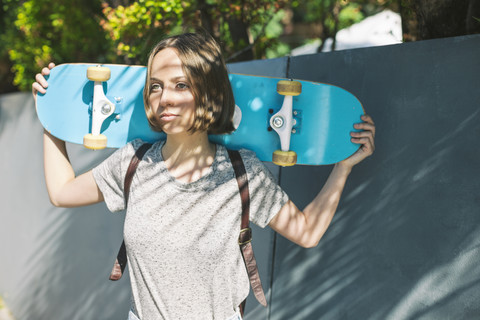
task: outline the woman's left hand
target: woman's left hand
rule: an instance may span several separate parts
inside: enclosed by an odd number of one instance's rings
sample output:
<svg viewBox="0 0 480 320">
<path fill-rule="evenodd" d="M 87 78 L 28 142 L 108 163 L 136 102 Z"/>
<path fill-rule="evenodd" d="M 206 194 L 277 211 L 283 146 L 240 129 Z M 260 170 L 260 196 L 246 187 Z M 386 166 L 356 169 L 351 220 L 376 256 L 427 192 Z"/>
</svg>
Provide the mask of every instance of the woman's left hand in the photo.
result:
<svg viewBox="0 0 480 320">
<path fill-rule="evenodd" d="M 341 161 L 341 164 L 346 165 L 352 167 L 362 161 L 366 158 L 372 155 L 375 149 L 375 125 L 372 119 L 369 115 L 364 115 L 360 118 L 364 121 L 354 125 L 354 128 L 363 131 L 355 132 L 351 132 L 351 142 L 361 145 L 357 152 L 345 160 Z"/>
</svg>

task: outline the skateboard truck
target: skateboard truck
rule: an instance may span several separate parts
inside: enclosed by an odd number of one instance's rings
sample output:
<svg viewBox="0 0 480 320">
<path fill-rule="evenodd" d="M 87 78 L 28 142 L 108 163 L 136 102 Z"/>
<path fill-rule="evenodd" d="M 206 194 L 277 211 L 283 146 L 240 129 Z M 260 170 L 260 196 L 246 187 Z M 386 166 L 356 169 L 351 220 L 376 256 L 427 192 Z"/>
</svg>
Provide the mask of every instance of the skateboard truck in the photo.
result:
<svg viewBox="0 0 480 320">
<path fill-rule="evenodd" d="M 103 82 L 109 80 L 111 73 L 109 68 L 98 66 L 87 68 L 87 78 L 94 82 L 93 102 L 92 109 L 92 126 L 91 133 L 85 135 L 83 141 L 86 148 L 97 150 L 100 149 L 104 149 L 107 145 L 107 137 L 100 133 L 102 124 L 115 110 L 115 104 L 108 100 L 103 89 Z"/>
<path fill-rule="evenodd" d="M 272 158 L 273 163 L 282 166 L 292 166 L 296 164 L 297 160 L 297 154 L 293 151 L 289 150 L 290 146 L 290 142 L 293 126 L 295 125 L 295 121 L 293 118 L 293 96 L 296 96 L 300 94 L 302 90 L 301 83 L 297 81 L 282 80 L 277 83 L 277 91 L 280 95 L 284 95 L 284 99 L 280 111 L 273 115 L 270 119 L 270 126 L 276 131 L 279 136 L 281 145 L 281 150 L 274 151 Z"/>
</svg>

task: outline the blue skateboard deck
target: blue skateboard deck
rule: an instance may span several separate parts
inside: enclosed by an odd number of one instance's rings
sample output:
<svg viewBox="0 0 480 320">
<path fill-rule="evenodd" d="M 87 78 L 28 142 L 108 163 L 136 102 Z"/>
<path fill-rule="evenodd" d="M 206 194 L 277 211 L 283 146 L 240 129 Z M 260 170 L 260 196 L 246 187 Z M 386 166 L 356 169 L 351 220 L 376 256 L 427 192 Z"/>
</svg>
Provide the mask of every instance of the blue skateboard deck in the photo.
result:
<svg viewBox="0 0 480 320">
<path fill-rule="evenodd" d="M 314 165 L 333 164 L 348 157 L 358 150 L 358 146 L 350 141 L 350 133 L 353 129 L 353 124 L 360 122 L 364 111 L 361 103 L 354 95 L 339 87 L 331 85 L 306 81 L 299 81 L 302 86 L 301 93 L 293 98 L 293 116 L 295 123 L 292 130 L 290 149 L 297 153 L 297 164 Z M 83 144 L 83 137 L 92 130 L 92 107 L 94 82 L 86 78 L 86 69 L 95 64 L 63 64 L 52 69 L 48 80 L 49 86 L 45 95 L 38 94 L 36 107 L 39 119 L 45 129 L 58 138 L 71 143 Z M 283 79 L 235 74 L 229 75 L 233 90 L 236 104 L 241 110 L 241 121 L 236 131 L 228 135 L 211 135 L 211 140 L 233 149 L 246 148 L 254 151 L 261 161 L 272 161 L 272 153 L 280 148 L 279 135 L 270 128 L 270 118 L 281 108 L 284 97 L 276 92 L 278 81 Z M 108 138 L 107 147 L 119 148 L 132 140 L 139 138 L 145 141 L 154 142 L 165 137 L 162 133 L 155 132 L 150 129 L 144 110 L 143 93 L 147 67 L 118 65 L 101 65 L 111 70 L 111 78 L 102 84 L 105 95 L 115 106 L 115 111 L 102 123 L 101 132 Z"/>
</svg>

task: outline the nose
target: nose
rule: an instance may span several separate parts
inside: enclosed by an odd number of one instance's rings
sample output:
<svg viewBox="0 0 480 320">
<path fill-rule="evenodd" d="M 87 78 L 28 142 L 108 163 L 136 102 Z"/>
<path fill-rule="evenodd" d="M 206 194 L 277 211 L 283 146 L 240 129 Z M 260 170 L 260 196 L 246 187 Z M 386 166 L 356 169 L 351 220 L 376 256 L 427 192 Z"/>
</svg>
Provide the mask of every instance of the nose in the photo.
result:
<svg viewBox="0 0 480 320">
<path fill-rule="evenodd" d="M 169 106 L 173 104 L 172 93 L 168 88 L 164 88 L 161 93 L 160 98 L 160 105 L 164 107 Z"/>
</svg>

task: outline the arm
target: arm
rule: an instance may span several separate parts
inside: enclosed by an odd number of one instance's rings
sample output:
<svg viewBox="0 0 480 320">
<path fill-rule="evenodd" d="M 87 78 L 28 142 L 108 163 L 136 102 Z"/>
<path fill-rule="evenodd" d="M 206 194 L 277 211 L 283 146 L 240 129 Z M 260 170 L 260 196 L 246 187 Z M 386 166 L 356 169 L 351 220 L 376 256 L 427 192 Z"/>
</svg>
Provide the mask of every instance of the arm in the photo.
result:
<svg viewBox="0 0 480 320">
<path fill-rule="evenodd" d="M 103 201 L 103 195 L 100 191 L 95 181 L 91 170 L 83 174 L 76 177 L 68 157 L 64 141 L 61 141 L 45 131 L 44 134 L 44 170 L 47 189 L 52 204 L 59 207 L 75 207 L 93 204 Z"/>
<path fill-rule="evenodd" d="M 291 200 L 285 204 L 277 215 L 272 220 L 269 225 L 274 230 L 293 242 L 304 247 L 312 247 L 316 246 L 326 231 L 332 220 L 337 208 L 339 202 L 347 179 L 354 165 L 357 164 L 373 153 L 374 149 L 374 145 L 375 127 L 372 119 L 368 115 L 361 118 L 364 122 L 355 125 L 355 129 L 361 129 L 364 131 L 351 133 L 353 142 L 361 145 L 358 151 L 353 155 L 347 159 L 336 164 L 322 189 L 309 205 L 301 212 Z"/>
<path fill-rule="evenodd" d="M 76 177 L 68 157 L 64 141 L 59 140 L 44 130 L 44 169 L 47 188 L 51 203 L 56 206 L 65 207 L 73 207 L 87 205 L 97 203 L 103 200 L 103 196 L 98 188 L 91 171 Z M 52 62 L 48 68 L 44 68 L 41 73 L 36 75 L 36 81 L 32 86 L 32 92 L 36 102 L 36 96 L 38 92 L 45 93 L 48 85 L 44 77 L 50 73 L 50 69 L 55 66 Z"/>
</svg>

